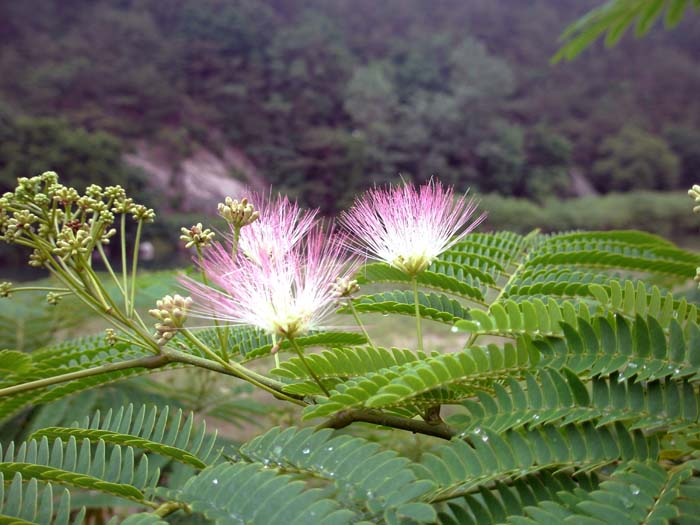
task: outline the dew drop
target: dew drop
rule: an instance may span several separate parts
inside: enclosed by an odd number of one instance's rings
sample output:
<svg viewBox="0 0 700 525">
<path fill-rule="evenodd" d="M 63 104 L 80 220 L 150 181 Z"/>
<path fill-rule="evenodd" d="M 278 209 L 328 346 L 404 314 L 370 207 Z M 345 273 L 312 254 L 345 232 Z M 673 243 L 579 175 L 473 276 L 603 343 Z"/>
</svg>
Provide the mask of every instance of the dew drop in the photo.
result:
<svg viewBox="0 0 700 525">
<path fill-rule="evenodd" d="M 484 442 L 488 442 L 489 438 L 486 434 L 485 434 L 481 436 L 481 440 Z"/>
<path fill-rule="evenodd" d="M 640 488 L 634 484 L 630 486 L 630 487 L 632 494 L 635 495 L 635 496 L 640 494 Z"/>
<path fill-rule="evenodd" d="M 459 330 L 460 329 L 456 326 L 452 326 L 451 328 L 451 332 L 453 333 L 457 333 Z"/>
<path fill-rule="evenodd" d="M 678 375 L 679 373 L 680 375 L 681 371 L 679 368 L 675 368 L 677 369 L 674 369 L 674 374 Z"/>
<path fill-rule="evenodd" d="M 334 449 L 334 447 L 333 446 L 329 446 L 325 449 L 329 452 L 333 451 Z"/>
<path fill-rule="evenodd" d="M 215 485 L 218 485 L 219 482 L 218 479 L 215 479 L 211 482 Z"/>
<path fill-rule="evenodd" d="M 628 368 L 632 369 L 636 369 L 638 366 L 638 364 L 633 362 L 632 362 L 628 364 Z"/>
<path fill-rule="evenodd" d="M 634 503 L 628 499 L 627 498 L 623 498 L 623 504 L 625 508 L 630 509 L 634 507 Z M 634 492 L 633 493 L 634 495 Z"/>
<path fill-rule="evenodd" d="M 310 449 L 309 448 L 305 448 L 302 450 L 302 454 L 307 455 L 310 453 Z"/>
<path fill-rule="evenodd" d="M 387 317 L 390 315 L 387 313 L 383 313 L 383 315 L 382 313 L 383 317 Z"/>
<path fill-rule="evenodd" d="M 366 493 L 367 498 L 373 498 L 374 495 L 372 491 L 370 490 L 369 489 Z"/>
<path fill-rule="evenodd" d="M 276 455 L 280 455 L 282 451 L 282 447 L 278 445 L 273 448 L 273 454 Z"/>
</svg>

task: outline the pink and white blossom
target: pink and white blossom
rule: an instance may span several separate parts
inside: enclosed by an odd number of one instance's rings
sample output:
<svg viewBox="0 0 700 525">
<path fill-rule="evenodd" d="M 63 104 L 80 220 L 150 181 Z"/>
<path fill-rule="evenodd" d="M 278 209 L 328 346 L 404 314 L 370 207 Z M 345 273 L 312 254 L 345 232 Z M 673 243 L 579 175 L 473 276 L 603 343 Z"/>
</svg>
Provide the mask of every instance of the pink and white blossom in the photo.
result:
<svg viewBox="0 0 700 525">
<path fill-rule="evenodd" d="M 304 210 L 295 202 L 290 201 L 286 196 L 279 195 L 273 198 L 271 194 L 267 196 L 260 194 L 254 194 L 248 199 L 259 213 L 259 219 L 240 230 L 239 249 L 250 257 L 257 258 L 263 253 L 280 256 L 299 242 L 313 225 L 317 214 L 317 210 Z"/>
<path fill-rule="evenodd" d="M 466 195 L 455 197 L 452 187 L 445 187 L 438 181 L 433 180 L 417 188 L 411 183 L 394 186 L 372 188 L 356 199 L 352 208 L 341 216 L 342 225 L 354 235 L 350 247 L 355 251 L 376 260 L 383 261 L 412 276 L 422 272 L 442 253 L 459 241 L 485 219 L 485 213 L 473 219 L 477 206 L 473 199 L 468 199 Z"/>
<path fill-rule="evenodd" d="M 184 285 L 194 297 L 193 314 L 208 318 L 224 320 L 234 324 L 255 326 L 273 335 L 289 338 L 320 328 L 336 307 L 337 298 L 333 293 L 334 281 L 355 272 L 358 266 L 354 257 L 347 257 L 342 234 L 323 231 L 322 223 L 303 224 L 305 232 L 296 242 L 290 243 L 298 231 L 273 228 L 275 219 L 264 227 L 246 231 L 248 247 L 240 251 L 234 261 L 230 250 L 218 243 L 205 253 L 202 267 L 217 289 L 189 279 L 182 280 Z M 287 249 L 268 251 L 266 242 L 274 242 L 286 243 Z"/>
</svg>

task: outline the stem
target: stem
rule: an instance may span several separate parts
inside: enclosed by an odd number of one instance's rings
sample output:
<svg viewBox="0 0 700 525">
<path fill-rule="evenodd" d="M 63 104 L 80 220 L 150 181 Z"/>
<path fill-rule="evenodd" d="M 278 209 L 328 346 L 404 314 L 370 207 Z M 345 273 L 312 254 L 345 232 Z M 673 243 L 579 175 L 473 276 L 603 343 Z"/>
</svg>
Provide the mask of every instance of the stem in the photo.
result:
<svg viewBox="0 0 700 525">
<path fill-rule="evenodd" d="M 239 245 L 240 233 L 241 228 L 239 227 L 235 227 L 233 232 L 232 249 L 232 259 L 235 263 L 236 257 L 237 259 Z"/>
<path fill-rule="evenodd" d="M 162 504 L 154 509 L 153 513 L 162 518 L 166 517 L 180 510 L 184 510 L 187 514 L 191 514 L 192 510 L 191 510 L 190 506 L 184 503 L 172 501 L 169 501 Z"/>
<path fill-rule="evenodd" d="M 125 292 L 110 263 L 105 253 L 101 243 L 97 243 L 97 249 L 106 268 L 109 274 L 117 286 L 119 290 L 123 295 Z"/>
<path fill-rule="evenodd" d="M 216 363 L 220 366 L 212 369 L 213 364 L 211 360 L 206 359 L 180 352 L 168 352 L 173 360 L 198 366 L 217 371 L 228 371 L 228 375 L 233 375 L 250 383 L 272 394 L 278 398 L 293 402 L 302 406 L 306 406 L 306 404 L 299 400 L 290 396 L 282 391 L 284 384 L 261 375 L 248 369 L 237 363 L 225 361 L 197 338 L 193 333 L 186 329 L 181 329 L 182 333 L 201 350 Z"/>
<path fill-rule="evenodd" d="M 423 339 L 421 322 L 421 318 L 419 306 L 418 285 L 416 275 L 412 278 L 414 297 L 415 307 L 416 325 L 416 329 L 418 345 L 418 351 L 423 353 Z"/>
<path fill-rule="evenodd" d="M 224 334 L 221 329 L 219 322 L 216 316 L 214 315 L 213 319 L 216 329 L 216 331 L 220 344 L 222 355 L 225 361 L 229 361 L 228 353 L 226 347 L 226 342 L 224 338 Z M 203 262 L 203 257 L 200 245 L 196 245 L 196 251 L 200 270 L 203 282 L 207 286 L 209 286 L 209 282 L 204 269 Z"/>
<path fill-rule="evenodd" d="M 416 433 L 437 437 L 448 440 L 455 436 L 457 432 L 442 421 L 434 423 L 388 414 L 374 410 L 361 409 L 355 410 L 341 411 L 325 422 L 317 427 L 317 429 L 326 428 L 340 429 L 348 426 L 354 422 L 364 422 L 409 431 Z"/>
<path fill-rule="evenodd" d="M 371 347 L 375 350 L 377 350 L 377 348 L 371 339 L 363 323 L 362 322 L 354 305 L 352 298 L 350 298 L 348 302 L 352 313 L 358 325 L 362 331 L 368 342 Z"/>
<path fill-rule="evenodd" d="M 129 295 L 128 290 L 127 269 L 127 265 L 126 258 L 127 260 L 126 245 L 126 214 L 122 213 L 120 221 L 120 232 L 121 254 L 122 268 L 123 290 L 125 309 L 127 313 L 129 309 Z"/>
<path fill-rule="evenodd" d="M 89 369 L 81 370 L 60 375 L 36 380 L 0 389 L 0 397 L 19 393 L 49 386 L 69 381 L 120 370 L 135 368 L 143 368 L 152 369 L 161 367 L 170 362 L 170 358 L 166 355 L 162 354 L 161 355 L 145 357 L 108 364 Z"/>
<path fill-rule="evenodd" d="M 132 257 L 132 268 L 130 298 L 129 302 L 130 302 L 129 308 L 127 312 L 127 317 L 133 317 L 135 290 L 136 286 L 135 285 L 138 261 L 139 247 L 143 223 L 143 220 L 139 220 L 138 222 Z"/>
<path fill-rule="evenodd" d="M 71 293 L 72 291 L 67 288 L 44 287 L 34 286 L 28 287 L 16 287 L 18 288 L 13 287 L 10 291 L 13 293 L 18 292 L 40 291 L 55 292 L 67 292 Z"/>
<path fill-rule="evenodd" d="M 296 342 L 293 338 L 288 338 L 291 346 L 295 350 L 301 361 L 311 376 L 319 386 L 326 396 L 326 397 L 330 397 L 330 393 L 324 385 L 316 374 L 309 365 L 304 356 L 302 351 Z"/>
</svg>

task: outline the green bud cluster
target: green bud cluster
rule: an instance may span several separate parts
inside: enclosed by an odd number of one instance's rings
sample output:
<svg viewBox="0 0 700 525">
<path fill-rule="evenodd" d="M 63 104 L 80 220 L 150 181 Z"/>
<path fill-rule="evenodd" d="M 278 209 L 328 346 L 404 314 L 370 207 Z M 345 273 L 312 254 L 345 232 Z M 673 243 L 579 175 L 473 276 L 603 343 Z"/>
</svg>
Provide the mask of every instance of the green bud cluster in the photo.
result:
<svg viewBox="0 0 700 525">
<path fill-rule="evenodd" d="M 183 326 L 192 303 L 191 297 L 183 297 L 177 294 L 173 296 L 167 295 L 156 303 L 157 308 L 149 310 L 149 314 L 160 322 L 155 324 L 156 332 L 154 336 L 158 345 L 162 346 L 168 343 L 175 335 L 178 329 Z"/>
<path fill-rule="evenodd" d="M 225 219 L 229 224 L 235 228 L 241 228 L 254 222 L 259 218 L 259 212 L 255 210 L 254 206 L 244 197 L 240 202 L 230 197 L 226 197 L 224 203 L 218 203 L 218 214 Z"/>
<path fill-rule="evenodd" d="M 117 342 L 118 341 L 116 332 L 114 329 L 108 328 L 106 329 L 105 330 L 105 340 L 110 346 L 114 346 Z"/>
<path fill-rule="evenodd" d="M 29 261 L 30 266 L 41 267 L 49 265 L 54 257 L 60 258 L 64 263 L 71 260 L 87 262 L 98 245 L 108 244 L 117 231 L 112 226 L 119 214 L 131 214 L 136 221 L 151 222 L 155 216 L 154 211 L 134 202 L 126 196 L 125 190 L 119 186 L 102 187 L 94 184 L 89 186 L 82 195 L 76 189 L 59 183 L 56 173 L 47 171 L 41 175 L 29 178 L 19 178 L 15 191 L 6 193 L 0 197 L 0 240 L 33 248 Z"/>
<path fill-rule="evenodd" d="M 691 186 L 693 187 L 688 191 L 689 196 L 693 198 L 696 204 L 696 205 L 693 209 L 693 213 L 700 213 L 700 185 L 696 185 Z"/>
<path fill-rule="evenodd" d="M 62 294 L 54 293 L 56 292 L 49 292 L 46 297 L 47 303 L 54 306 L 57 305 L 61 298 L 62 298 Z"/>
<path fill-rule="evenodd" d="M 6 298 L 10 296 L 12 292 L 12 288 L 13 286 L 11 282 L 0 282 L 0 297 L 2 298 Z"/>
<path fill-rule="evenodd" d="M 215 233 L 208 228 L 204 229 L 202 223 L 198 223 L 188 228 L 182 227 L 180 239 L 185 243 L 185 248 L 197 247 L 202 248 L 206 248 L 210 246 L 215 235 Z"/>
</svg>

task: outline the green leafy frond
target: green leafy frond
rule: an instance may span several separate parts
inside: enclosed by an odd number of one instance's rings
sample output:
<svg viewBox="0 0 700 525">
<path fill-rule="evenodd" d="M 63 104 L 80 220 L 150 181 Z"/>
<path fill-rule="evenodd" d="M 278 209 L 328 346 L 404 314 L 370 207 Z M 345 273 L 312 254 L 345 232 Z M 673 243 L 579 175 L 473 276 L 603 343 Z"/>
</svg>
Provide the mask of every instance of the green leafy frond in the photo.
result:
<svg viewBox="0 0 700 525">
<path fill-rule="evenodd" d="M 503 293 L 502 298 L 511 298 L 517 301 L 528 300 L 538 297 L 545 298 L 549 296 L 560 298 L 582 298 L 591 297 L 590 286 L 594 284 L 607 284 L 611 279 L 611 274 L 603 272 L 555 267 L 545 267 L 541 268 L 529 269 L 519 272 L 517 278 L 512 281 Z"/>
<path fill-rule="evenodd" d="M 169 525 L 168 522 L 163 520 L 159 515 L 151 513 L 140 513 L 131 515 L 121 522 L 121 525 Z"/>
<path fill-rule="evenodd" d="M 555 423 L 561 425 L 590 422 L 600 426 L 620 421 L 631 429 L 644 429 L 648 434 L 656 431 L 675 432 L 700 431 L 697 421 L 700 416 L 700 396 L 696 386 L 686 381 L 654 381 L 647 383 L 636 382 L 632 380 L 620 381 L 614 375 L 609 378 L 593 378 L 588 388 L 574 373 L 545 369 L 536 374 L 529 374 L 523 382 L 510 379 L 504 384 L 493 384 L 493 391 L 476 392 L 476 399 L 465 400 L 462 404 L 467 412 L 453 415 L 448 421 L 460 431 L 468 433 L 480 427 L 500 432 L 526 427 L 530 428 Z"/>
<path fill-rule="evenodd" d="M 309 355 L 305 357 L 306 363 L 319 378 L 348 378 L 360 376 L 383 369 L 412 362 L 426 358 L 426 354 L 418 353 L 404 349 L 393 348 L 389 349 L 368 347 L 360 347 L 348 348 L 340 347 Z M 310 377 L 308 370 L 299 358 L 293 358 L 280 364 L 278 368 L 271 370 L 272 374 L 291 379 L 306 379 Z"/>
<path fill-rule="evenodd" d="M 30 361 L 19 368 L 4 376 L 0 381 L 0 387 L 3 387 L 94 367 L 103 364 L 152 355 L 140 348 L 122 343 L 112 346 L 106 343 L 102 337 L 91 337 L 73 340 L 35 351 L 27 355 Z"/>
<path fill-rule="evenodd" d="M 367 339 L 362 333 L 356 332 L 331 332 L 325 332 L 313 333 L 308 335 L 295 338 L 295 344 L 302 348 L 315 347 L 330 347 L 362 345 L 367 343 Z M 253 349 L 246 353 L 244 362 L 266 356 L 270 355 L 273 345 L 271 338 L 270 341 L 263 346 Z M 292 351 L 292 346 L 287 339 L 278 343 L 279 351 L 286 352 Z"/>
<path fill-rule="evenodd" d="M 137 463 L 133 447 L 111 446 L 109 456 L 106 442 L 99 440 L 93 450 L 89 440 L 83 439 L 79 446 L 76 439 L 72 437 L 65 442 L 57 438 L 52 443 L 45 437 L 38 440 L 29 440 L 17 446 L 12 441 L 4 451 L 0 448 L 0 471 L 7 476 L 19 473 L 25 478 L 66 485 L 87 490 L 93 490 L 145 504 L 148 500 L 143 491 L 151 491 L 159 477 L 159 470 L 149 468 L 148 456 L 142 455 Z"/>
<path fill-rule="evenodd" d="M 499 234 L 476 234 L 470 235 L 464 240 L 452 246 L 447 253 L 475 257 L 484 257 L 488 260 L 493 261 L 500 266 L 504 267 L 515 260 L 522 251 L 525 243 L 525 237 L 509 232 L 504 232 Z"/>
<path fill-rule="evenodd" d="M 347 509 L 342 509 L 338 503 L 326 497 L 321 489 L 306 489 L 305 483 L 287 475 L 278 475 L 276 471 L 257 464 L 225 464 L 209 467 L 196 476 L 189 480 L 178 496 L 179 500 L 188 504 L 193 512 L 201 513 L 218 525 L 229 525 L 233 523 L 245 523 L 249 525 L 267 525 L 275 523 L 285 523 L 291 525 L 315 524 L 326 525 L 344 525 L 356 522 L 355 513 Z"/>
<path fill-rule="evenodd" d="M 92 389 L 129 378 L 136 377 L 152 372 L 150 368 L 138 367 L 121 370 L 116 370 L 76 380 L 69 381 L 54 385 L 12 395 L 7 395 L 0 397 L 0 421 L 6 420 L 25 408 L 32 405 L 41 405 L 58 400 L 67 396 Z M 94 363 L 90 365 L 70 368 L 54 369 L 42 377 L 51 377 L 73 371 L 94 368 Z M 183 366 L 176 363 L 159 366 L 160 370 L 177 368 Z M 25 381 L 18 380 L 16 375 L 11 384 L 19 384 Z M 123 362 L 126 359 L 118 359 Z M 107 362 L 119 362 L 116 360 Z M 0 386 L 10 386 L 4 384 Z"/>
<path fill-rule="evenodd" d="M 454 402 L 469 395 L 472 389 L 485 383 L 513 376 L 521 376 L 536 364 L 539 356 L 539 352 L 528 353 L 524 344 L 517 347 L 510 345 L 489 345 L 485 347 L 472 347 L 456 353 L 437 355 L 430 358 L 383 370 L 336 385 L 329 398 L 319 400 L 318 404 L 307 407 L 304 412 L 304 418 L 323 417 L 345 409 L 362 407 L 381 408 L 404 406 L 432 406 L 441 402 Z M 454 385 L 468 387 L 459 389 L 457 396 L 440 395 L 439 391 Z M 437 390 L 438 396 L 430 395 Z"/>
<path fill-rule="evenodd" d="M 392 292 L 386 292 L 361 296 L 353 300 L 356 310 L 361 313 L 371 313 L 415 315 L 415 304 L 413 292 L 396 290 Z M 458 320 L 468 318 L 467 311 L 459 302 L 442 294 L 418 292 L 420 316 L 424 318 L 453 325 Z M 347 307 L 340 311 L 350 311 Z"/>
<path fill-rule="evenodd" d="M 569 472 L 558 472 L 554 473 L 545 470 L 518 478 L 508 483 L 496 482 L 491 490 L 481 485 L 478 490 L 463 497 L 449 500 L 439 515 L 439 525 L 493 525 L 504 523 L 507 518 L 523 515 L 527 507 L 549 501 L 561 502 L 569 492 L 591 491 L 598 487 L 598 479 L 594 474 L 578 473 L 572 476 Z"/>
<path fill-rule="evenodd" d="M 550 298 L 546 303 L 539 299 L 517 302 L 510 300 L 493 303 L 487 312 L 477 309 L 468 310 L 471 319 L 458 321 L 455 325 L 458 329 L 469 332 L 474 336 L 488 335 L 514 338 L 524 334 L 528 334 L 534 337 L 545 336 L 560 336 L 563 332 L 561 325 L 562 320 L 576 327 L 578 318 L 589 319 L 590 315 L 588 307 L 584 304 L 575 305 L 569 301 L 560 303 Z"/>
<path fill-rule="evenodd" d="M 692 464 L 686 464 L 668 471 L 656 463 L 633 461 L 619 466 L 608 480 L 601 482 L 597 489 L 589 492 L 584 490 L 574 491 L 559 495 L 560 501 L 545 501 L 524 508 L 524 516 L 510 516 L 508 521 L 515 524 L 522 523 L 535 524 L 564 523 L 632 524 L 669 523 L 669 521 L 680 516 L 676 501 L 681 492 L 681 487 L 693 474 Z"/>
<path fill-rule="evenodd" d="M 264 331 L 254 327 L 244 326 L 240 327 L 231 327 L 227 330 L 228 334 L 227 346 L 229 354 L 238 355 L 242 363 L 248 361 L 269 355 L 274 345 L 272 337 Z M 362 334 L 350 332 L 340 332 L 329 331 L 325 332 L 319 332 L 296 338 L 295 342 L 301 347 L 319 346 L 330 347 L 341 345 L 349 346 L 366 343 L 366 340 Z M 220 344 L 219 336 L 215 327 L 197 331 L 197 337 L 212 348 L 218 348 Z M 200 349 L 187 340 L 182 341 L 196 356 L 204 357 Z M 280 351 L 290 351 L 291 347 L 288 341 L 283 341 L 278 344 Z"/>
<path fill-rule="evenodd" d="M 71 499 L 68 490 L 59 491 L 57 495 L 50 483 L 41 488 L 35 479 L 30 479 L 26 484 L 19 472 L 10 477 L 6 477 L 4 473 L 0 471 L 0 524 L 5 525 L 79 525 L 83 523 L 85 512 L 82 508 L 73 519 L 71 516 Z"/>
<path fill-rule="evenodd" d="M 361 438 L 335 434 L 328 429 L 315 432 L 311 429 L 290 428 L 283 430 L 276 428 L 250 441 L 239 450 L 245 460 L 258 462 L 265 466 L 279 469 L 285 472 L 297 472 L 333 483 L 334 492 L 333 497 L 346 508 L 357 509 L 366 520 L 378 514 L 391 522 L 390 515 L 402 515 L 425 516 L 427 520 L 416 520 L 434 522 L 435 514 L 431 506 L 420 502 L 421 497 L 435 489 L 435 484 L 428 480 L 418 480 L 411 467 L 412 462 L 406 458 L 401 457 L 394 451 L 383 449 L 377 444 Z"/>
<path fill-rule="evenodd" d="M 695 380 L 700 373 L 700 329 L 696 323 L 688 323 L 684 330 L 676 320 L 671 320 L 668 340 L 662 326 L 652 316 L 645 319 L 638 316 L 633 322 L 619 316 L 610 318 L 596 316 L 591 323 L 582 319 L 578 319 L 578 330 L 563 322 L 564 339 L 549 338 L 529 342 L 542 352 L 544 362 L 554 368 L 568 367 L 583 378 L 618 373 L 620 382 L 633 376 L 637 381 L 651 381 L 668 377 Z"/>
<path fill-rule="evenodd" d="M 203 468 L 215 461 L 219 454 L 215 448 L 216 434 L 206 435 L 206 426 L 204 422 L 195 425 L 193 413 L 184 421 L 182 410 L 178 410 L 171 415 L 168 405 L 160 410 L 155 406 L 148 408 L 142 405 L 137 411 L 131 404 L 114 412 L 110 409 L 103 418 L 99 411 L 91 418 L 86 418 L 80 423 L 74 423 L 73 428 L 59 427 L 44 428 L 32 434 L 32 438 L 46 437 L 52 439 L 59 438 L 65 441 L 73 437 L 77 440 L 87 439 L 94 443 L 104 442 L 110 444 L 130 446 L 166 457 L 199 468 Z"/>
<path fill-rule="evenodd" d="M 631 26 L 635 25 L 635 35 L 639 37 L 647 34 L 657 21 L 664 17 L 666 28 L 673 28 L 681 21 L 686 11 L 694 7 L 696 11 L 700 6 L 700 2 L 696 0 L 609 0 L 608 2 L 592 10 L 568 27 L 561 36 L 563 44 L 552 60 L 556 62 L 563 60 L 572 60 L 594 42 L 605 35 L 605 46 L 614 46 Z"/>
<path fill-rule="evenodd" d="M 26 373 L 32 366 L 32 360 L 29 354 L 14 350 L 0 350 L 0 370 L 6 378 L 12 374 L 19 374 Z"/>
<path fill-rule="evenodd" d="M 496 276 L 504 273 L 506 268 L 498 261 L 482 254 L 470 253 L 457 251 L 447 250 L 436 259 L 436 263 L 444 263 L 455 264 L 469 268 L 474 268 L 485 275 Z"/>
<path fill-rule="evenodd" d="M 700 478 L 699 474 L 700 468 L 695 460 L 691 466 L 694 471 L 694 476 L 684 480 L 681 484 L 676 498 L 673 503 L 678 510 L 682 520 L 678 520 L 679 523 L 697 523 L 700 516 Z"/>
<path fill-rule="evenodd" d="M 684 250 L 650 245 L 634 245 L 619 241 L 598 240 L 594 242 L 578 241 L 569 241 L 563 242 L 556 237 L 539 245 L 527 261 L 526 268 L 545 266 L 565 266 L 585 268 L 615 269 L 667 275 L 680 279 L 691 279 L 695 274 L 695 270 L 700 264 L 700 257 Z"/>
<path fill-rule="evenodd" d="M 435 451 L 424 455 L 417 469 L 420 477 L 437 481 L 439 488 L 432 497 L 433 501 L 448 499 L 474 491 L 484 484 L 513 477 L 519 477 L 544 469 L 556 468 L 563 469 L 587 470 L 620 460 L 637 460 L 658 459 L 659 442 L 653 437 L 646 437 L 641 431 L 630 431 L 620 424 L 597 427 L 589 424 L 558 427 L 545 426 L 529 430 L 510 431 L 498 433 L 486 428 L 477 428 L 470 433 L 455 438 Z M 470 444 L 463 439 L 468 437 Z"/>
<path fill-rule="evenodd" d="M 504 255 L 503 261 L 507 262 L 515 258 L 521 251 L 523 246 L 527 241 L 528 237 L 512 232 L 502 231 L 491 233 L 472 233 L 462 241 L 454 245 L 455 251 L 466 252 L 470 251 L 467 247 L 489 248 L 497 250 Z"/>
<path fill-rule="evenodd" d="M 478 301 L 484 301 L 483 283 L 494 284 L 493 278 L 489 275 L 475 269 L 466 267 L 456 263 L 439 262 L 431 264 L 431 267 L 417 275 L 417 283 L 423 287 L 431 288 Z M 357 279 L 360 284 L 384 282 L 393 283 L 411 283 L 413 279 L 404 272 L 385 263 L 375 263 L 364 266 L 357 275 Z"/>
<path fill-rule="evenodd" d="M 684 298 L 679 301 L 675 300 L 672 293 L 668 292 L 664 294 L 655 286 L 648 289 L 642 281 L 633 282 L 628 280 L 623 283 L 616 281 L 610 281 L 607 286 L 593 285 L 589 287 L 590 292 L 605 309 L 617 313 L 633 318 L 638 315 L 642 317 L 654 317 L 662 327 L 668 328 L 673 318 L 685 325 L 686 319 L 697 323 L 698 319 L 697 305 L 690 304 Z"/>
<path fill-rule="evenodd" d="M 607 231 L 579 231 L 559 233 L 546 236 L 542 236 L 543 244 L 556 244 L 560 242 L 582 242 L 586 243 L 611 242 L 624 243 L 629 245 L 642 246 L 654 246 L 664 248 L 676 248 L 673 243 L 659 236 L 646 232 L 635 230 L 609 230 Z"/>
</svg>

